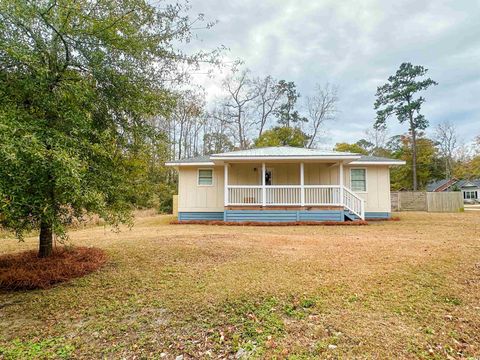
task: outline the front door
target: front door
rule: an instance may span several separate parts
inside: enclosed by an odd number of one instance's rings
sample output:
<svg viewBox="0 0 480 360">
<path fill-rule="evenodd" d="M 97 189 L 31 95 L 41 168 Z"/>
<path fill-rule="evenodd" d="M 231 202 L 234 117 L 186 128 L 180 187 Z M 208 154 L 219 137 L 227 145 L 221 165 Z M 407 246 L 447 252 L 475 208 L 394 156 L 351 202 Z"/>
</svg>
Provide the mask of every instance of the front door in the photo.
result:
<svg viewBox="0 0 480 360">
<path fill-rule="evenodd" d="M 265 185 L 268 186 L 273 185 L 273 169 L 271 168 L 266 168 L 265 175 Z"/>
</svg>

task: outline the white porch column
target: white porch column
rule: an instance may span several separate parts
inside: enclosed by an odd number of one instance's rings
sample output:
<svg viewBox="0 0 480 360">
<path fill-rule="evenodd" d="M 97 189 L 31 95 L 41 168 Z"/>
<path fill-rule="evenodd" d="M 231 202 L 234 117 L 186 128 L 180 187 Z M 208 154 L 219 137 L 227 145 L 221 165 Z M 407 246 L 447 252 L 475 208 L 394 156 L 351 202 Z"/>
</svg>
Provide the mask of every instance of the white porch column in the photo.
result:
<svg viewBox="0 0 480 360">
<path fill-rule="evenodd" d="M 343 161 L 339 163 L 339 176 L 340 194 L 340 203 L 343 204 L 344 204 L 344 176 Z"/>
<path fill-rule="evenodd" d="M 304 164 L 302 161 L 300 164 L 300 177 L 301 195 L 301 205 L 302 207 L 305 206 L 305 196 L 304 177 Z"/>
<path fill-rule="evenodd" d="M 265 163 L 262 163 L 262 206 L 266 206 L 266 185 L 265 181 L 266 169 Z"/>
<path fill-rule="evenodd" d="M 224 165 L 224 206 L 228 206 L 229 202 L 228 189 L 228 165 L 226 162 Z"/>
</svg>

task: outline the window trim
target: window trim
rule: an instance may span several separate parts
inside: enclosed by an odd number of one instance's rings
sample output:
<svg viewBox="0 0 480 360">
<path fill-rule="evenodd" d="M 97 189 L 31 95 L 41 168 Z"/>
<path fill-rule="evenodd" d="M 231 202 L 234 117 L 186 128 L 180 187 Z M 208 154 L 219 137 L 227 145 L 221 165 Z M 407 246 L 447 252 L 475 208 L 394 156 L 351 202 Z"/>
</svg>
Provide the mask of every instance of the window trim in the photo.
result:
<svg viewBox="0 0 480 360">
<path fill-rule="evenodd" d="M 479 195 L 478 194 L 478 190 L 476 189 L 471 189 L 473 190 L 467 189 L 469 190 L 462 190 L 463 194 L 464 201 L 465 200 L 477 200 Z M 467 195 L 468 193 L 468 197 Z"/>
<path fill-rule="evenodd" d="M 352 167 L 349 172 L 350 174 L 350 188 L 353 192 L 358 193 L 368 193 L 368 169 L 365 167 Z M 365 190 L 357 191 L 359 190 L 354 190 L 352 184 L 352 170 L 364 170 L 365 172 Z"/>
<path fill-rule="evenodd" d="M 198 168 L 197 171 L 197 186 L 202 187 L 210 187 L 214 186 L 214 169 L 212 168 Z M 200 171 L 203 170 L 210 170 L 212 174 L 212 180 L 211 184 L 200 184 Z"/>
</svg>

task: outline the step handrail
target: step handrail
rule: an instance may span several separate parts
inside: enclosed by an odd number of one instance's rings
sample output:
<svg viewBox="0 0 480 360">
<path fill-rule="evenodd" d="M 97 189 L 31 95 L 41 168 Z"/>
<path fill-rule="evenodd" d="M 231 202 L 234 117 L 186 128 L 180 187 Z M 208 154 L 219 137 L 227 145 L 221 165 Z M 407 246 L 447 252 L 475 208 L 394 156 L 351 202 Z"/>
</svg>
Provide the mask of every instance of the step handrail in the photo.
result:
<svg viewBox="0 0 480 360">
<path fill-rule="evenodd" d="M 365 220 L 365 201 L 361 197 L 345 186 L 343 186 L 343 197 L 342 201 L 345 208 L 346 208 L 353 213 L 358 216 L 363 220 Z M 357 201 L 351 201 L 351 197 L 352 198 Z"/>
</svg>

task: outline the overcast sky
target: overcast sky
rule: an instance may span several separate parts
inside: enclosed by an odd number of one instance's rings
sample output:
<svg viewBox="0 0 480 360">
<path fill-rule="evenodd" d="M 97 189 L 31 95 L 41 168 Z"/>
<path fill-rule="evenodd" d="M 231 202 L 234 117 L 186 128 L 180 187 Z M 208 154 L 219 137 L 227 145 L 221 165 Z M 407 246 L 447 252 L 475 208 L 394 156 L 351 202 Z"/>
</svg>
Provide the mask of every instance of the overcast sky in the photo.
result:
<svg viewBox="0 0 480 360">
<path fill-rule="evenodd" d="M 223 44 L 230 49 L 225 55 L 229 59 L 240 59 L 257 75 L 268 75 L 295 82 L 302 95 L 306 96 L 313 91 L 315 84 L 333 83 L 339 87 L 339 111 L 336 122 L 328 124 L 329 138 L 325 139 L 325 145 L 341 141 L 353 142 L 364 136 L 364 131 L 372 125 L 375 115 L 373 105 L 376 87 L 385 82 L 388 76 L 394 73 L 402 61 L 428 67 L 430 77 L 438 82 L 438 86 L 427 90 L 423 112 L 431 123 L 430 132 L 437 123 L 447 120 L 455 124 L 462 140 L 469 143 L 480 131 L 480 1 L 474 0 L 443 1 L 439 0 L 386 1 L 364 0 L 279 0 L 275 1 L 253 0 L 192 0 L 193 11 L 204 13 L 207 20 L 218 20 L 218 24 L 211 29 L 198 33 L 207 49 Z M 210 99 L 218 92 L 218 81 L 206 79 L 197 74 L 196 80 L 206 86 Z M 407 129 L 406 125 L 398 125 L 396 119 L 389 119 L 389 135 L 404 133 Z"/>
</svg>

